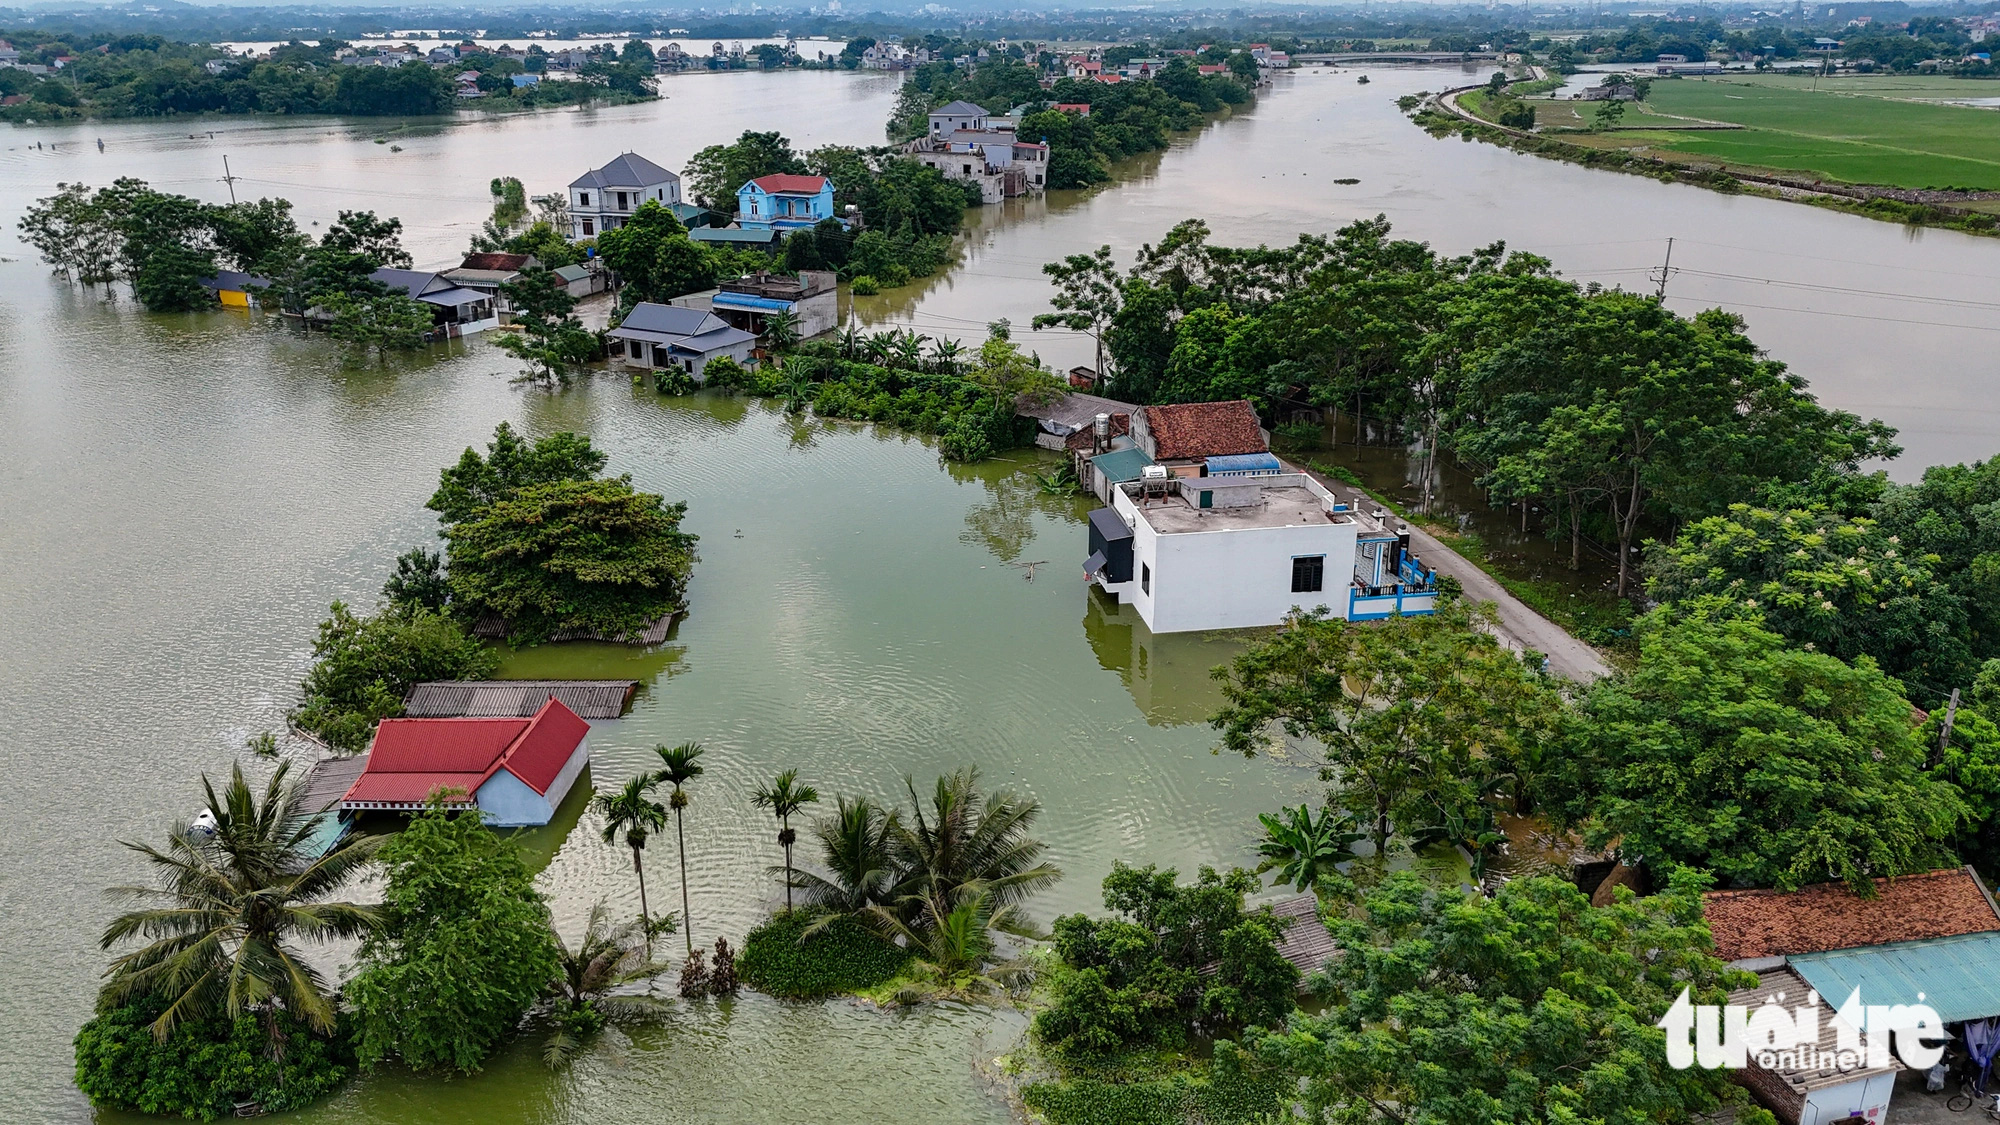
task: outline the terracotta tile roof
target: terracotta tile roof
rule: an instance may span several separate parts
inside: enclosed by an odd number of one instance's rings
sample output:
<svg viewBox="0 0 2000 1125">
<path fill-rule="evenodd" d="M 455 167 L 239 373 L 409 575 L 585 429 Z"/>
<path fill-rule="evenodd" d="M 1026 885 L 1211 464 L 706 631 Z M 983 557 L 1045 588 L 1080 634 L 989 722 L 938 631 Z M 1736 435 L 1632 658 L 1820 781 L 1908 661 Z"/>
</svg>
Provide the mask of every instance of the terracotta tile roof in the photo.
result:
<svg viewBox="0 0 2000 1125">
<path fill-rule="evenodd" d="M 1246 399 L 1222 402 L 1179 404 L 1145 407 L 1146 424 L 1156 445 L 1155 459 L 1163 460 L 1261 452 L 1267 449 L 1255 410 Z"/>
<path fill-rule="evenodd" d="M 526 254 L 498 252 L 482 252 L 468 255 L 459 268 L 469 270 L 518 271 L 525 268 L 530 257 Z"/>
<path fill-rule="evenodd" d="M 828 182 L 826 178 L 821 176 L 790 174 L 773 174 L 753 179 L 751 182 L 768 193 L 783 193 L 818 194 Z"/>
<path fill-rule="evenodd" d="M 1924 940 L 2000 929 L 2000 917 L 1968 868 L 1955 868 L 1876 881 L 1877 899 L 1859 899 L 1842 883 L 1817 884 L 1789 893 L 1773 890 L 1724 890 L 1704 894 L 1705 911 L 1718 956 L 1726 961 L 1857 948 L 1894 942 Z"/>
</svg>

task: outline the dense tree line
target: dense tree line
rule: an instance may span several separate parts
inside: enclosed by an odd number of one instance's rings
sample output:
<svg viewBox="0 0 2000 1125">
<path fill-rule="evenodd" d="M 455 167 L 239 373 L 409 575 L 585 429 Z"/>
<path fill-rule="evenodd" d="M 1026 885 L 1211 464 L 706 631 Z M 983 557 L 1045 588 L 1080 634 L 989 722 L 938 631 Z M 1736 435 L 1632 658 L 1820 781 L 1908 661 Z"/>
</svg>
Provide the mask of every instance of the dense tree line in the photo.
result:
<svg viewBox="0 0 2000 1125">
<path fill-rule="evenodd" d="M 514 86 L 512 75 L 545 71 L 546 56 L 537 45 L 523 58 L 498 56 L 486 50 L 467 51 L 445 66 L 418 63 L 396 66 L 356 65 L 336 54 L 351 45 L 329 37 L 312 46 L 295 40 L 273 50 L 268 58 L 248 59 L 202 43 L 175 42 L 156 35 L 72 35 L 11 31 L 3 34 L 22 50 L 24 63 L 49 65 L 59 58 L 71 60 L 46 76 L 15 68 L 0 69 L 0 95 L 22 95 L 28 100 L 0 111 L 7 120 L 48 120 L 87 117 L 142 117 L 199 113 L 342 114 L 358 116 L 408 116 L 442 114 L 467 103 L 495 109 L 644 99 L 654 96 L 653 57 L 645 43 L 635 41 L 620 49 L 606 46 L 569 81 Z M 457 98 L 457 75 L 474 71 L 481 99 Z"/>
</svg>

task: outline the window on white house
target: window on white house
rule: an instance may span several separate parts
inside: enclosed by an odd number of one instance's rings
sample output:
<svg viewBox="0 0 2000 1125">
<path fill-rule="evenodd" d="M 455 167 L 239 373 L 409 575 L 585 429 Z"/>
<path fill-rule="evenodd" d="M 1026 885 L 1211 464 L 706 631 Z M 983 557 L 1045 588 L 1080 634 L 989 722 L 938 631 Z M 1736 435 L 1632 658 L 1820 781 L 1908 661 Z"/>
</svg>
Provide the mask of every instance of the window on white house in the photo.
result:
<svg viewBox="0 0 2000 1125">
<path fill-rule="evenodd" d="M 1294 557 L 1292 575 L 1291 592 L 1296 593 L 1321 592 L 1323 588 L 1325 560 L 1325 555 Z"/>
<path fill-rule="evenodd" d="M 1142 592 L 1150 594 L 1150 566 L 1142 563 L 1141 568 L 1141 582 Z"/>
<path fill-rule="evenodd" d="M 578 204 L 582 207 L 588 207 L 590 204 L 590 197 L 588 192 L 580 192 L 578 196 Z"/>
<path fill-rule="evenodd" d="M 593 220 L 585 217 L 582 221 L 582 230 L 584 235 L 592 235 L 595 233 Z"/>
</svg>

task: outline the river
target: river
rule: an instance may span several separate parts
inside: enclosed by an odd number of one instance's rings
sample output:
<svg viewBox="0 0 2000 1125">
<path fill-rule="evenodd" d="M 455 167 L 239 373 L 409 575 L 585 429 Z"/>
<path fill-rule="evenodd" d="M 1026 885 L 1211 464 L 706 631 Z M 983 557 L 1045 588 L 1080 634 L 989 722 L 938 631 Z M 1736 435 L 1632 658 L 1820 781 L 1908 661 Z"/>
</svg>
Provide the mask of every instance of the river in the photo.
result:
<svg viewBox="0 0 2000 1125">
<path fill-rule="evenodd" d="M 608 374 L 550 393 L 514 382 L 516 363 L 477 339 L 376 365 L 239 312 L 155 317 L 51 280 L 13 231 L 24 205 L 61 182 L 130 175 L 208 199 L 227 199 L 220 156 L 230 154 L 239 192 L 293 197 L 306 223 L 358 206 L 402 216 L 419 263 L 449 259 L 486 216 L 490 177 L 516 174 L 541 193 L 626 148 L 679 167 L 697 147 L 776 125 L 798 145 L 874 143 L 894 95 L 894 76 L 742 73 L 677 78 L 657 104 L 477 119 L 461 124 L 216 119 L 8 129 L 0 158 L 0 472 L 0 762 L 14 789 L 0 869 L 0 954 L 16 967 L 0 983 L 0 1091 L 11 1118 L 99 1121 L 70 1083 L 70 1045 L 104 963 L 94 941 L 112 910 L 99 888 L 144 875 L 118 839 L 154 839 L 192 813 L 200 773 L 221 776 L 251 734 L 281 727 L 328 601 L 372 603 L 396 553 L 434 540 L 427 499 L 439 468 L 506 419 L 525 431 L 586 430 L 641 487 L 690 502 L 688 527 L 703 537 L 689 617 L 659 652 L 566 645 L 515 655 L 507 675 L 628 675 L 649 685 L 628 718 L 599 727 L 592 773 L 601 787 L 646 766 L 653 744 L 701 740 L 711 751 L 688 821 L 695 933 L 740 938 L 772 901 L 773 827 L 747 798 L 773 771 L 794 766 L 822 791 L 895 797 L 901 782 L 969 764 L 1044 801 L 1041 832 L 1068 878 L 1034 905 L 1040 917 L 1097 907 L 1097 884 L 1114 857 L 1179 865 L 1249 863 L 1257 813 L 1316 792 L 1310 763 L 1216 756 L 1202 718 L 1216 703 L 1204 671 L 1239 649 L 1240 638 L 1156 637 L 1087 597 L 1074 575 L 1080 504 L 1039 496 L 1029 455 L 943 469 L 926 442 L 858 426 L 797 424 L 757 402 L 706 396 L 665 400 Z M 1432 141 L 1397 116 L 1394 95 L 1463 79 L 1455 72 L 1380 69 L 1361 87 L 1351 71 L 1290 74 L 1251 112 L 1188 137 L 1105 190 L 985 209 L 952 273 L 860 305 L 863 318 L 970 337 L 1002 315 L 1055 362 L 1086 361 L 1087 341 L 1024 329 L 1045 298 L 1040 262 L 1109 241 L 1123 257 L 1189 214 L 1206 217 L 1225 241 L 1275 241 L 1385 211 L 1404 233 L 1458 251 L 1497 237 L 1549 254 L 1572 276 L 1633 284 L 1675 234 L 1675 302 L 1744 300 L 1757 339 L 1806 374 L 1829 403 L 1889 418 L 1912 448 L 1897 472 L 1992 452 L 1985 328 L 1893 323 L 1980 319 L 1947 301 L 1993 302 L 1993 244 Z M 1019 1020 L 951 1006 L 890 1015 L 843 1003 L 793 1007 L 748 994 L 729 1005 L 683 1007 L 661 1029 L 606 1035 L 573 1070 L 551 1078 L 525 1044 L 467 1082 L 372 1076 L 299 1121 L 999 1122 L 1006 1114 L 974 1078 L 973 1060 L 1005 1047 Z M 559 921 L 572 934 L 595 901 L 636 909 L 629 862 L 572 803 L 555 829 L 530 837 Z M 649 850 L 655 902 L 670 899 L 671 843 Z M 1926 304 L 1796 288 L 1807 283 L 1926 297 Z"/>
</svg>

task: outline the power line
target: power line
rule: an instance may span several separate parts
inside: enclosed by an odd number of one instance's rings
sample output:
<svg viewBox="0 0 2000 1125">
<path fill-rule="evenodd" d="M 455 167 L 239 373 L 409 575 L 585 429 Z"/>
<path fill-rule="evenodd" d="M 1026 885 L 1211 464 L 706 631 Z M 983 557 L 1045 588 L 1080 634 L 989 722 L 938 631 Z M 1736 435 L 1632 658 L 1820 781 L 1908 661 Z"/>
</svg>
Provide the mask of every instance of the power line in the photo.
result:
<svg viewBox="0 0 2000 1125">
<path fill-rule="evenodd" d="M 2000 326 L 1976 325 L 1915 320 L 1901 317 L 1871 316 L 1865 314 L 1794 308 L 1794 307 L 1762 305 L 1744 302 L 1730 302 L 1731 307 L 1750 308 L 1762 310 L 1836 317 L 1844 319 L 1873 321 L 1898 324 L 1913 325 L 1994 332 L 2000 332 Z M 1701 303 L 1693 298 L 1677 297 L 1671 299 Z"/>
</svg>

